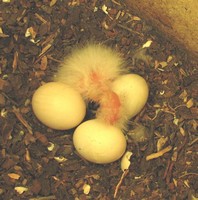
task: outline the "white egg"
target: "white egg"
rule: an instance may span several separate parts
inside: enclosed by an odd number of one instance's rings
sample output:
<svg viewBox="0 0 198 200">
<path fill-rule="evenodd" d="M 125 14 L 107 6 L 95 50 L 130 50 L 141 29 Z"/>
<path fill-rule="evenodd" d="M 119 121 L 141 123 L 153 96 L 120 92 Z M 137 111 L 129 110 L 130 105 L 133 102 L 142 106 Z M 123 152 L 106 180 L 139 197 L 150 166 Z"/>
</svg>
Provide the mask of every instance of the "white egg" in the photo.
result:
<svg viewBox="0 0 198 200">
<path fill-rule="evenodd" d="M 120 98 L 123 110 L 123 115 L 128 118 L 132 118 L 133 117 L 140 112 L 146 103 L 148 98 L 149 89 L 145 79 L 140 76 L 136 74 L 127 74 L 121 76 L 114 81 L 112 85 L 112 89 Z"/>
<path fill-rule="evenodd" d="M 115 161 L 117 160 L 122 156 L 126 149 L 126 140 L 124 135 L 121 130 L 113 126 L 106 124 L 101 121 L 97 119 L 93 119 L 85 122 L 79 125 L 76 129 L 73 136 L 73 142 L 76 149 L 79 154 L 88 161 L 100 164 L 110 163 Z"/>
<path fill-rule="evenodd" d="M 53 129 L 62 130 L 70 129 L 79 125 L 83 119 L 85 115 L 86 111 L 86 106 L 84 101 L 80 94 L 75 90 L 69 86 L 65 84 L 57 82 L 50 82 L 43 85 L 36 90 L 33 96 L 32 101 L 32 105 L 33 111 L 37 118 L 44 124 L 49 127 Z"/>
</svg>

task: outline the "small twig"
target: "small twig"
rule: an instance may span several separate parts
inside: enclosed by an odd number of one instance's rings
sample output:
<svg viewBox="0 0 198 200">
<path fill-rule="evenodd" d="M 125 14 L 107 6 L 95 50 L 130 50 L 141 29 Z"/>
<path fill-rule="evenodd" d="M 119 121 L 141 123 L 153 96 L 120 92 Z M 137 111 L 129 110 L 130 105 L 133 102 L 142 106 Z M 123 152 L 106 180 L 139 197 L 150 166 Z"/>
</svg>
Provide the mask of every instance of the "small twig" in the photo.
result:
<svg viewBox="0 0 198 200">
<path fill-rule="evenodd" d="M 114 193 L 114 198 L 116 198 L 118 191 L 123 181 L 123 180 L 127 174 L 128 174 L 129 170 L 125 170 L 122 175 L 120 180 L 117 185 Z"/>
<path fill-rule="evenodd" d="M 169 161 L 163 177 L 166 181 L 167 184 L 169 184 L 171 179 L 173 167 L 174 167 L 176 160 L 174 157 L 174 153 L 176 153 L 177 156 L 176 157 L 177 159 L 178 155 L 187 142 L 187 137 L 185 137 L 185 138 L 181 145 L 174 149 L 174 151 L 171 162 L 169 159 Z"/>
<path fill-rule="evenodd" d="M 187 145 L 190 146 L 191 146 L 198 142 L 198 138 L 196 138 Z"/>
<path fill-rule="evenodd" d="M 44 55 L 44 53 L 45 55 L 47 51 L 51 48 L 52 44 L 48 43 L 42 50 L 38 57 L 40 57 Z"/>
<path fill-rule="evenodd" d="M 133 30 L 121 24 L 117 24 L 117 26 L 128 31 L 132 33 L 140 36 L 143 37 L 143 34 L 139 32 Z"/>
<path fill-rule="evenodd" d="M 112 0 L 113 3 L 119 6 L 120 6 L 122 5 L 118 2 L 114 0 Z"/>
<path fill-rule="evenodd" d="M 177 178 L 184 178 L 182 177 L 193 175 L 198 176 L 198 173 L 186 173 L 182 175 Z"/>
<path fill-rule="evenodd" d="M 19 111 L 19 109 L 14 106 L 13 107 L 13 111 L 12 109 L 13 112 L 16 116 L 19 121 L 26 127 L 30 134 L 34 134 L 32 132 L 32 128 L 31 127 L 23 117 Z"/>
<path fill-rule="evenodd" d="M 14 53 L 14 57 L 12 65 L 13 71 L 14 73 L 16 71 L 18 64 L 18 58 L 19 56 L 18 51 L 15 51 Z"/>
<path fill-rule="evenodd" d="M 163 179 L 166 179 L 169 169 L 171 162 L 169 159 L 168 162 L 163 176 Z"/>
<path fill-rule="evenodd" d="M 169 152 L 172 148 L 173 147 L 169 145 L 169 146 L 156 153 L 151 154 L 146 157 L 147 162 L 149 160 L 151 160 L 162 156 L 166 153 Z"/>
<path fill-rule="evenodd" d="M 56 200 L 56 198 L 53 194 L 52 196 L 42 197 L 38 197 L 28 199 L 30 200 Z"/>
<path fill-rule="evenodd" d="M 7 98 L 10 102 L 16 106 L 18 106 L 18 103 L 16 102 L 7 95 L 6 93 L 2 92 L 3 96 Z"/>
<path fill-rule="evenodd" d="M 63 62 L 59 60 L 54 58 L 50 55 L 47 55 L 47 58 L 53 61 L 58 63 L 62 63 Z"/>
<path fill-rule="evenodd" d="M 36 64 L 43 58 L 43 56 L 47 55 L 46 54 L 50 49 L 52 45 L 51 44 L 47 44 L 42 50 L 38 57 L 38 59 L 33 63 Z"/>
<path fill-rule="evenodd" d="M 173 167 L 174 167 L 175 162 L 172 161 L 169 166 L 166 178 L 166 184 L 169 184 L 171 179 Z"/>
<path fill-rule="evenodd" d="M 47 22 L 42 16 L 37 13 L 35 13 L 36 18 L 37 18 L 43 23 L 47 23 Z"/>
</svg>

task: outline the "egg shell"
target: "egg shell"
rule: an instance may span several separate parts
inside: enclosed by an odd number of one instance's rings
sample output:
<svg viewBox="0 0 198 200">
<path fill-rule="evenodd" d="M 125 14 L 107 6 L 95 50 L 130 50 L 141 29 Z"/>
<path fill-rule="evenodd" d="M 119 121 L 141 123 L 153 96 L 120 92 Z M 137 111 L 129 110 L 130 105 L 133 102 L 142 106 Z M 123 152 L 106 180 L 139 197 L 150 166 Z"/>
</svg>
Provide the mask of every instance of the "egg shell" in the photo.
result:
<svg viewBox="0 0 198 200">
<path fill-rule="evenodd" d="M 132 152 L 128 151 L 123 155 L 123 156 L 121 160 L 121 167 L 122 171 L 124 171 L 128 169 L 129 169 L 131 162 L 130 161 L 130 157 L 134 154 Z"/>
<path fill-rule="evenodd" d="M 122 156 L 125 151 L 126 147 L 126 140 L 124 135 L 121 130 L 115 127 L 108 124 L 106 124 L 101 121 L 97 119 L 92 119 L 94 120 L 89 120 L 79 125 L 76 129 L 73 135 L 73 142 L 75 147 L 77 151 L 82 157 L 91 162 L 100 164 L 104 164 L 113 162 L 117 160 Z"/>
<path fill-rule="evenodd" d="M 86 106 L 84 101 L 80 94 L 74 89 L 67 85 L 59 82 L 50 82 L 43 85 L 36 90 L 33 96 L 32 101 L 32 105 L 33 111 L 37 118 L 44 124 L 49 127 L 53 129 L 62 130 L 70 129 L 77 126 L 83 119 L 85 115 L 86 111 Z"/>
<path fill-rule="evenodd" d="M 112 85 L 112 89 L 120 98 L 123 109 L 123 115 L 128 116 L 126 117 L 131 118 L 138 114 L 142 109 L 146 103 L 148 98 L 149 90 L 148 86 L 144 78 L 136 74 L 127 74 L 121 76 L 114 81 Z"/>
</svg>

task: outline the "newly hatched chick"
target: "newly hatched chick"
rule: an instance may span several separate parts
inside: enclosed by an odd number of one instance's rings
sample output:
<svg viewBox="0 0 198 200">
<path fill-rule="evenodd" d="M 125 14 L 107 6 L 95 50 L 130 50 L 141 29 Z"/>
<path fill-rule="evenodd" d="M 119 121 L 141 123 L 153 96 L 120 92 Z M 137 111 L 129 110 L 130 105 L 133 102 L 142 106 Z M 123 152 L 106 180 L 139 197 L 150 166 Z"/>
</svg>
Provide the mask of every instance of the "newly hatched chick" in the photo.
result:
<svg viewBox="0 0 198 200">
<path fill-rule="evenodd" d="M 57 74 L 55 76 L 55 80 L 70 85 L 79 91 L 86 101 L 93 101 L 99 103 L 100 106 L 96 113 L 96 117 L 110 124 L 123 128 L 124 123 L 121 103 L 119 98 L 117 94 L 111 90 L 111 85 L 113 80 L 114 80 L 125 72 L 126 72 L 123 66 L 124 62 L 120 55 L 115 51 L 103 45 L 99 44 L 95 44 L 91 43 L 81 48 L 77 48 L 67 57 L 65 59 L 58 70 Z"/>
</svg>

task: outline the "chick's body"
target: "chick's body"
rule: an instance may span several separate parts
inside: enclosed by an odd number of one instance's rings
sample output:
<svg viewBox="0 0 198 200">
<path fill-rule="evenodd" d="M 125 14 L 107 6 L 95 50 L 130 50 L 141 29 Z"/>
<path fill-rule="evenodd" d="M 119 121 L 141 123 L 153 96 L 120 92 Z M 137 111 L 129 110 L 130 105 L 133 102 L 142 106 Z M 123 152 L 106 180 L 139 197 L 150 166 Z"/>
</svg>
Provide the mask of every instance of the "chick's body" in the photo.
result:
<svg viewBox="0 0 198 200">
<path fill-rule="evenodd" d="M 119 55 L 111 49 L 105 46 L 97 44 L 90 44 L 82 48 L 75 49 L 69 56 L 65 58 L 56 75 L 56 81 L 60 81 L 73 86 L 86 98 L 91 98 L 91 99 L 95 98 L 98 93 L 103 91 L 94 91 L 100 87 L 100 89 L 106 89 L 110 85 L 111 81 L 118 77 L 123 71 L 122 67 L 123 61 Z"/>
<path fill-rule="evenodd" d="M 54 80 L 70 85 L 80 92 L 84 99 L 88 101 L 94 101 L 99 103 L 100 107 L 96 114 L 97 118 L 101 119 L 108 123 L 112 124 L 116 124 L 120 117 L 121 107 L 121 103 L 119 98 L 117 94 L 112 91 L 111 86 L 112 82 L 122 74 L 124 73 L 123 60 L 118 53 L 111 49 L 105 46 L 98 44 L 89 44 L 82 48 L 76 49 L 64 60 L 57 73 Z"/>
</svg>

